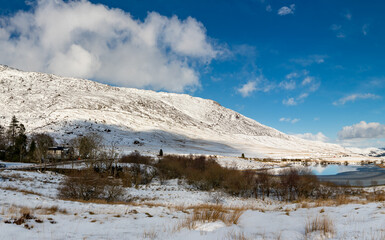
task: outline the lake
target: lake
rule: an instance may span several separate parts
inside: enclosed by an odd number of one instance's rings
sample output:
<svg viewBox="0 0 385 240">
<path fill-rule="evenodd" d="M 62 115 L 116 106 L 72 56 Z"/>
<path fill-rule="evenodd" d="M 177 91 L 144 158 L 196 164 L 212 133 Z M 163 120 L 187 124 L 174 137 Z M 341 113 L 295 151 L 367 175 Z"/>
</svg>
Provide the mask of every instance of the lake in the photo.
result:
<svg viewBox="0 0 385 240">
<path fill-rule="evenodd" d="M 332 165 L 320 166 L 322 165 L 313 166 L 309 166 L 309 168 L 312 172 L 315 175 L 322 181 L 329 181 L 339 185 L 344 185 L 349 184 L 355 186 L 366 186 L 381 185 L 385 185 L 385 169 L 372 164 L 368 165 L 347 165 L 349 166 L 330 164 Z"/>
</svg>

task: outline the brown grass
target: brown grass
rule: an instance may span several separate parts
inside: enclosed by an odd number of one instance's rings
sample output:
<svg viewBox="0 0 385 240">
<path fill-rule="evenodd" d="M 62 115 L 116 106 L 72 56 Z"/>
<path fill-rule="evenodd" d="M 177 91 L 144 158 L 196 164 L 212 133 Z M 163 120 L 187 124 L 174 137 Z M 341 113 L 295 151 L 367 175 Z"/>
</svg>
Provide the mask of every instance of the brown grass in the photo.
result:
<svg viewBox="0 0 385 240">
<path fill-rule="evenodd" d="M 42 196 L 42 194 L 35 192 L 27 190 L 20 189 L 13 187 L 8 186 L 6 187 L 0 187 L 0 189 L 6 190 L 8 191 L 12 191 L 24 193 L 25 195 L 30 194 L 40 196 Z"/>
<path fill-rule="evenodd" d="M 197 223 L 203 223 L 221 221 L 228 226 L 239 223 L 239 219 L 245 210 L 246 209 L 240 208 L 228 208 L 221 205 L 215 205 L 203 204 L 191 207 L 190 207 L 193 211 L 193 213 L 185 219 L 177 226 L 176 231 L 177 231 L 183 228 L 194 229 L 196 228 Z"/>
<path fill-rule="evenodd" d="M 331 235 L 335 233 L 334 225 L 331 219 L 327 216 L 319 216 L 307 221 L 305 228 L 305 234 L 307 237 L 310 233 L 319 231 L 322 235 L 327 236 L 331 234 Z"/>
</svg>

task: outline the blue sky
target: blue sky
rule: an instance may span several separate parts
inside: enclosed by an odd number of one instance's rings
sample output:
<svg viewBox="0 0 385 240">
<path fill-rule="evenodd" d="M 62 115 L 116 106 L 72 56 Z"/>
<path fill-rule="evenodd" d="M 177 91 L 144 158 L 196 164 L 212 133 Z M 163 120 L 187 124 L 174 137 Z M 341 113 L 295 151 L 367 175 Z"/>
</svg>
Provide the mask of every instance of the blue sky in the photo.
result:
<svg viewBox="0 0 385 240">
<path fill-rule="evenodd" d="M 284 132 L 292 134 L 305 134 L 301 137 L 340 143 L 347 146 L 370 146 L 385 147 L 385 60 L 385 21 L 384 17 L 385 1 L 332 1 L 327 0 L 309 1 L 305 0 L 281 1 L 264 0 L 226 1 L 149 1 L 145 0 L 129 1 L 94 0 L 77 2 L 67 1 L 8 1 L 0 0 L 2 20 L 0 27 L 7 34 L 0 35 L 0 49 L 4 54 L 0 58 L 0 63 L 28 70 L 49 72 L 64 75 L 88 78 L 113 85 L 186 93 L 196 96 L 212 99 L 253 119 Z M 54 37 L 66 33 L 68 25 L 73 26 L 66 36 Z M 77 62 L 76 66 L 70 65 L 69 60 Z M 41 62 L 36 62 L 36 56 L 41 57 Z M 102 50 L 99 45 L 109 46 Z M 68 34 L 72 36 L 64 41 Z"/>
</svg>

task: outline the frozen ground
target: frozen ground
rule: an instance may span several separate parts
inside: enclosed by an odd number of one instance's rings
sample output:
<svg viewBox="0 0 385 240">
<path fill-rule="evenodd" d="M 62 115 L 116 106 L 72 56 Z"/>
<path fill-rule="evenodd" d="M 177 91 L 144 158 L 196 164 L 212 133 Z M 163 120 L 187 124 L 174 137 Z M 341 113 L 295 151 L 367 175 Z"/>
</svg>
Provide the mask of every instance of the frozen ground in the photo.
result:
<svg viewBox="0 0 385 240">
<path fill-rule="evenodd" d="M 385 202 L 311 207 L 312 203 L 307 204 L 297 203 L 289 204 L 268 200 L 245 199 L 230 197 L 219 193 L 199 192 L 186 185 L 178 185 L 176 180 L 169 181 L 164 186 L 156 182 L 148 186 L 127 189 L 126 198 L 135 198 L 136 202 L 128 204 L 100 204 L 58 200 L 56 196 L 58 187 L 63 176 L 49 172 L 45 173 L 4 170 L 0 174 L 0 239 L 184 239 L 298 239 L 385 239 Z M 226 224 L 222 221 L 208 222 L 197 222 L 189 227 L 183 224 L 190 218 L 193 212 L 192 206 L 215 202 L 219 202 L 230 210 L 236 208 L 240 208 L 244 211 L 241 215 L 237 224 Z M 332 231 L 325 234 L 316 231 L 305 235 L 306 224 L 318 217 L 329 219 L 332 224 Z M 10 219 L 16 218 L 29 209 L 33 218 L 25 222 L 28 226 L 5 223 Z"/>
</svg>

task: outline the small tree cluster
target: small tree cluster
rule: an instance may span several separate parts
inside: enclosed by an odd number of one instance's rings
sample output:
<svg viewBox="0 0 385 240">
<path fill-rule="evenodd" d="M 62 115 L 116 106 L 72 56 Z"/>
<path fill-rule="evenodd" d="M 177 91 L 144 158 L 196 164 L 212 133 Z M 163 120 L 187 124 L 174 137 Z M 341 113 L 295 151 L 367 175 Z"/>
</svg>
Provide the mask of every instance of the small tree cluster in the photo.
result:
<svg viewBox="0 0 385 240">
<path fill-rule="evenodd" d="M 42 159 L 46 158 L 48 148 L 54 146 L 54 141 L 52 137 L 47 134 L 36 134 L 29 138 L 26 134 L 26 130 L 24 125 L 20 123 L 16 116 L 13 116 L 8 128 L 6 128 L 0 125 L 0 160 L 12 161 L 29 162 L 38 162 Z"/>
</svg>

